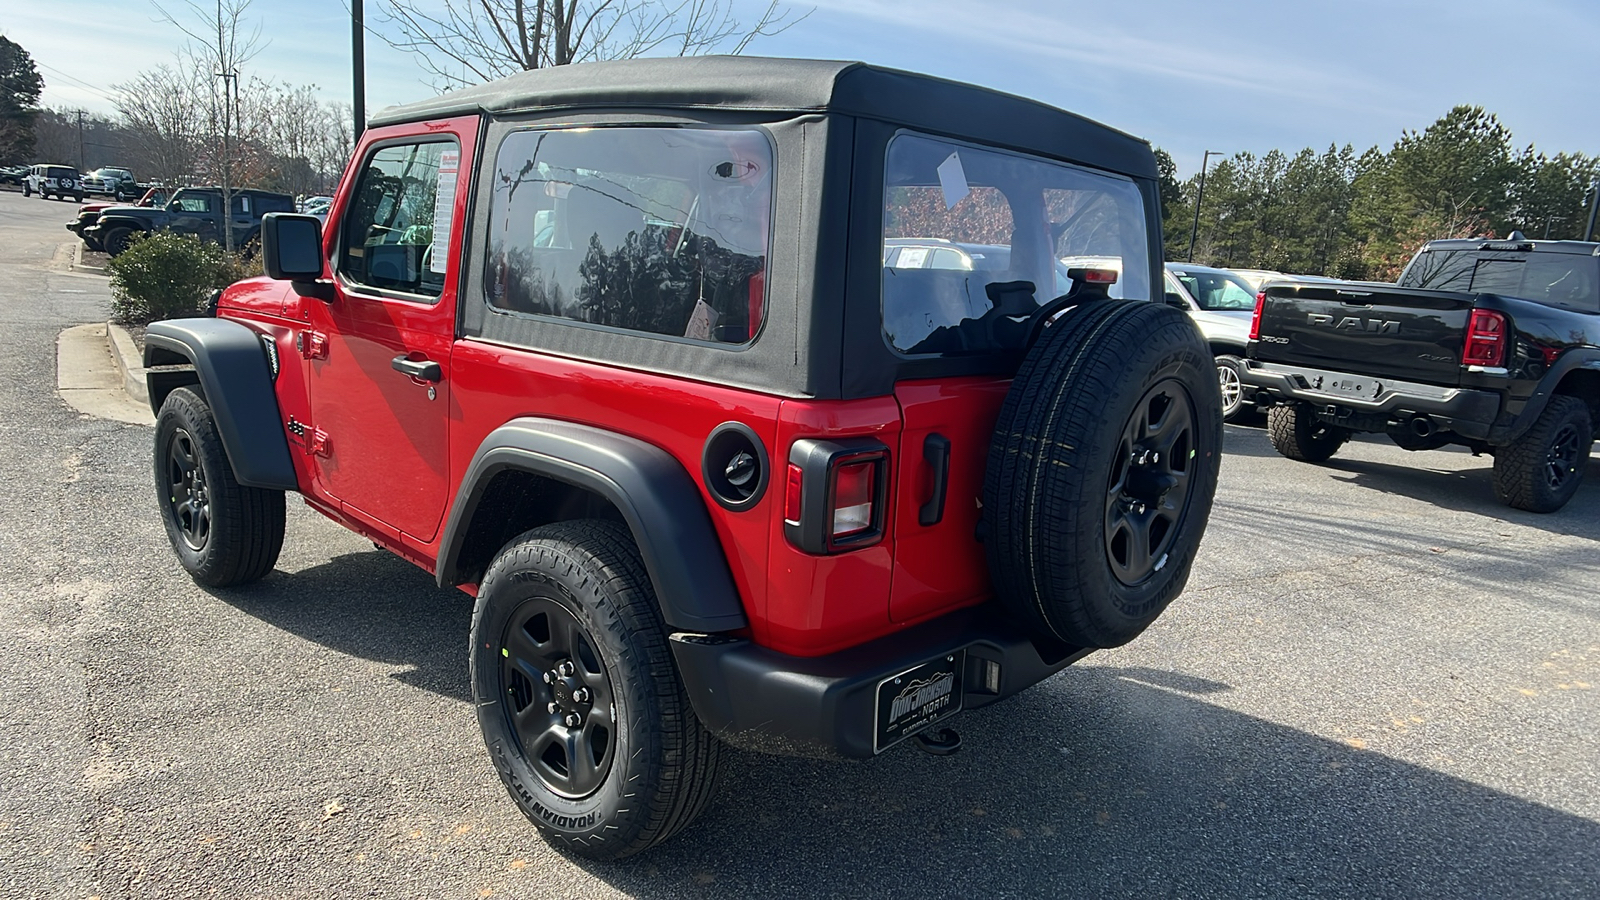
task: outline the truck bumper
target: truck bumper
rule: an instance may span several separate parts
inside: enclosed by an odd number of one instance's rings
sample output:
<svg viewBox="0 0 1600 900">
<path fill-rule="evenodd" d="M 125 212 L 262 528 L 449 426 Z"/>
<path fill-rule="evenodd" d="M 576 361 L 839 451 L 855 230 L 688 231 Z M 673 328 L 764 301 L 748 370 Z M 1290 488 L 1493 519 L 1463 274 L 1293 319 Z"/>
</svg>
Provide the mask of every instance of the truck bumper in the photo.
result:
<svg viewBox="0 0 1600 900">
<path fill-rule="evenodd" d="M 1035 641 L 991 604 L 956 612 L 879 640 L 822 657 L 796 657 L 774 652 L 748 640 L 719 635 L 674 633 L 669 641 L 692 703 L 703 724 L 719 738 L 735 746 L 779 755 L 821 758 L 868 758 L 921 731 L 950 722 L 960 711 L 980 707 L 1022 691 L 1091 653 L 1090 649 Z M 920 685 L 951 700 L 938 718 L 919 722 L 911 694 Z M 941 694 L 945 667 L 954 671 L 948 694 Z M 911 725 L 896 731 L 903 715 Z"/>
<path fill-rule="evenodd" d="M 1337 379 L 1356 377 L 1346 373 L 1245 359 L 1240 375 L 1249 398 L 1264 406 L 1287 401 L 1302 401 L 1315 408 L 1321 420 L 1360 431 L 1385 432 L 1406 428 L 1413 419 L 1426 416 L 1438 430 L 1447 430 L 1470 440 L 1489 440 L 1500 413 L 1501 397 L 1497 392 L 1361 376 L 1379 387 L 1373 397 L 1354 397 L 1320 387 Z"/>
</svg>

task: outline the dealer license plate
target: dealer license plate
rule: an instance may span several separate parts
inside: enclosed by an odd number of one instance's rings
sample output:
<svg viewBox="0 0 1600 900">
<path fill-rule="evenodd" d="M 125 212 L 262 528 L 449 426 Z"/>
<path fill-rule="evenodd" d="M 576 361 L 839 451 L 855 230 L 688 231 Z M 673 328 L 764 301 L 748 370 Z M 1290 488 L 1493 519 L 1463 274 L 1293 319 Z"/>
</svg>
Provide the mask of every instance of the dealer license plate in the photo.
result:
<svg viewBox="0 0 1600 900">
<path fill-rule="evenodd" d="M 877 687 L 875 734 L 875 752 L 880 751 L 961 710 L 963 696 L 962 685 L 965 651 L 961 650 L 882 680 Z"/>
<path fill-rule="evenodd" d="M 1375 399 L 1381 389 L 1378 382 L 1368 379 L 1341 376 L 1327 379 L 1322 384 L 1324 392 L 1368 399 Z"/>
</svg>

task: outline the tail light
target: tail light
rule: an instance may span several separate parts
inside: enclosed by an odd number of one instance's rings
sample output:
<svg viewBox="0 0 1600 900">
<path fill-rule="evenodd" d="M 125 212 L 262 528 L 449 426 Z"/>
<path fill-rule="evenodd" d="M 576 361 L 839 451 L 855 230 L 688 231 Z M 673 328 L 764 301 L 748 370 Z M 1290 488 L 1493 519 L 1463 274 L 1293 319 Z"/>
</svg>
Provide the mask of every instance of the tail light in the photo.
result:
<svg viewBox="0 0 1600 900">
<path fill-rule="evenodd" d="M 1503 366 L 1506 354 L 1506 342 L 1507 320 L 1503 313 L 1475 308 L 1471 313 L 1462 354 L 1462 365 L 1495 368 Z"/>
<path fill-rule="evenodd" d="M 790 542 L 805 552 L 820 554 L 836 553 L 877 543 L 883 535 L 887 496 L 888 447 L 873 439 L 849 439 L 833 441 L 797 440 L 790 450 L 785 495 L 784 529 Z"/>
<path fill-rule="evenodd" d="M 1253 341 L 1259 340 L 1260 334 L 1260 326 L 1266 293 L 1262 291 L 1257 293 L 1255 306 L 1249 332 L 1249 340 Z"/>
</svg>

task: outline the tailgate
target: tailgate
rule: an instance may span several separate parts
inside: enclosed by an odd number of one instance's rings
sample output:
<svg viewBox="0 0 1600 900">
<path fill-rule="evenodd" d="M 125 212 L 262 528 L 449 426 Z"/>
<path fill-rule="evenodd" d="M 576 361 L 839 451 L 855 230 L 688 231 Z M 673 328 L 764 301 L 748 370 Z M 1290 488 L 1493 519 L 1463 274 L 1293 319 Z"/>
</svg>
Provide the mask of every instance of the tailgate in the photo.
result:
<svg viewBox="0 0 1600 900">
<path fill-rule="evenodd" d="M 1250 352 L 1257 359 L 1353 373 L 1456 386 L 1459 380 L 1462 347 L 1474 296 L 1451 292 L 1408 289 L 1387 285 L 1353 283 L 1346 285 L 1280 285 L 1267 288 L 1260 321 L 1260 337 Z"/>
</svg>

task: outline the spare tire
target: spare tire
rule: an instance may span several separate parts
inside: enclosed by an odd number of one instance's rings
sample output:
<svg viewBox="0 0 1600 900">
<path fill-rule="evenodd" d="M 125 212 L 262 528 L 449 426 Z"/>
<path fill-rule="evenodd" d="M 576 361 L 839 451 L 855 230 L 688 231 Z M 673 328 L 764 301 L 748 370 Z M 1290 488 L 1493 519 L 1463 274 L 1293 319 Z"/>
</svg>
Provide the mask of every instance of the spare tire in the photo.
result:
<svg viewBox="0 0 1600 900">
<path fill-rule="evenodd" d="M 1004 401 L 989 452 L 983 495 L 986 556 L 997 598 L 1014 616 L 1041 633 L 1080 647 L 1109 648 L 1129 642 L 1151 624 L 1184 587 L 1211 509 L 1218 474 L 1222 436 L 1221 400 L 1212 352 L 1187 315 L 1163 304 L 1132 301 L 1096 301 L 1070 310 L 1044 331 L 1026 355 Z"/>
</svg>

